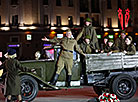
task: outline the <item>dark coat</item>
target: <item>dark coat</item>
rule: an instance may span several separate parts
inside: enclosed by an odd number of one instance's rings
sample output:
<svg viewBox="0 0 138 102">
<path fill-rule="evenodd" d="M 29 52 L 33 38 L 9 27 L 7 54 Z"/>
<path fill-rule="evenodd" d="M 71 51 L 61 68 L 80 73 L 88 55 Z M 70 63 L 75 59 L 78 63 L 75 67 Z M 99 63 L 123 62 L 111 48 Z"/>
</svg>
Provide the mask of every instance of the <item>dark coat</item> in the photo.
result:
<svg viewBox="0 0 138 102">
<path fill-rule="evenodd" d="M 115 42 L 115 46 L 118 47 L 119 51 L 121 52 L 125 50 L 126 48 L 126 46 L 125 39 L 123 39 L 120 37 L 121 38 L 117 38 Z"/>
<path fill-rule="evenodd" d="M 20 81 L 20 76 L 18 74 L 19 70 L 24 71 L 30 71 L 30 69 L 26 69 L 28 68 L 22 66 L 19 61 L 15 59 L 9 59 L 11 58 L 7 59 L 6 59 L 2 66 L 5 66 L 2 68 L 6 68 L 7 73 L 5 81 L 5 89 L 6 89 L 4 94 L 7 95 L 20 95 L 21 86 Z"/>
<path fill-rule="evenodd" d="M 113 52 L 119 52 L 119 49 L 113 44 L 111 47 L 107 46 L 105 47 L 104 51 L 107 53 L 112 51 Z"/>
<path fill-rule="evenodd" d="M 95 30 L 93 26 L 91 25 L 89 26 L 84 26 L 82 30 L 78 35 L 76 39 L 78 41 L 79 40 L 83 41 L 85 39 L 86 35 L 89 35 L 90 37 L 90 43 L 94 50 L 95 49 L 101 49 L 99 47 L 97 35 Z M 82 42 L 81 41 L 81 43 L 82 43 Z"/>
</svg>

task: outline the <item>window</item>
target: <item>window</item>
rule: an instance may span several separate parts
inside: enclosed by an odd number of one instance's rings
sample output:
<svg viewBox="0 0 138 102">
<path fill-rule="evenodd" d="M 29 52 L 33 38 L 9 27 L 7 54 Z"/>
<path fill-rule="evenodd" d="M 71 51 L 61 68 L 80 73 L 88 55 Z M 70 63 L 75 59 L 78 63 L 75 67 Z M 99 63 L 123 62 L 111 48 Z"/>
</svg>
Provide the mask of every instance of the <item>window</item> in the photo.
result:
<svg viewBox="0 0 138 102">
<path fill-rule="evenodd" d="M 1 0 L 0 1 L 0 6 L 1 4 Z"/>
<path fill-rule="evenodd" d="M 17 0 L 11 0 L 11 5 L 18 5 L 19 1 Z"/>
<path fill-rule="evenodd" d="M 48 0 L 43 0 L 43 5 L 48 5 Z"/>
<path fill-rule="evenodd" d="M 10 41 L 13 42 L 19 42 L 19 36 L 10 36 Z"/>
<path fill-rule="evenodd" d="M 131 0 L 128 0 L 128 7 L 130 11 L 132 8 L 131 4 Z"/>
<path fill-rule="evenodd" d="M 57 16 L 56 18 L 57 24 L 57 26 L 61 26 L 61 16 Z"/>
<path fill-rule="evenodd" d="M 91 0 L 91 11 L 94 13 L 100 13 L 99 0 Z"/>
<path fill-rule="evenodd" d="M 44 25 L 48 25 L 48 15 L 44 15 Z"/>
<path fill-rule="evenodd" d="M 112 27 L 112 19 L 111 18 L 107 18 L 107 27 Z"/>
<path fill-rule="evenodd" d="M 111 0 L 107 0 L 107 9 L 112 9 Z"/>
<path fill-rule="evenodd" d="M 121 0 L 118 0 L 118 8 L 122 8 Z"/>
<path fill-rule="evenodd" d="M 80 26 L 83 26 L 84 24 L 84 18 L 82 17 L 80 17 Z"/>
<path fill-rule="evenodd" d="M 69 26 L 73 26 L 73 17 L 72 16 L 68 16 L 68 22 Z"/>
<path fill-rule="evenodd" d="M 73 7 L 73 0 L 69 0 L 69 5 L 67 6 L 72 7 Z"/>
<path fill-rule="evenodd" d="M 89 5 L 88 7 L 89 3 L 88 5 L 88 0 L 80 0 L 80 12 L 89 12 Z"/>
<path fill-rule="evenodd" d="M 61 6 L 61 0 L 56 0 L 56 6 Z"/>
<path fill-rule="evenodd" d="M 12 25 L 14 26 L 18 25 L 18 15 L 14 15 L 13 17 L 12 15 Z"/>
</svg>

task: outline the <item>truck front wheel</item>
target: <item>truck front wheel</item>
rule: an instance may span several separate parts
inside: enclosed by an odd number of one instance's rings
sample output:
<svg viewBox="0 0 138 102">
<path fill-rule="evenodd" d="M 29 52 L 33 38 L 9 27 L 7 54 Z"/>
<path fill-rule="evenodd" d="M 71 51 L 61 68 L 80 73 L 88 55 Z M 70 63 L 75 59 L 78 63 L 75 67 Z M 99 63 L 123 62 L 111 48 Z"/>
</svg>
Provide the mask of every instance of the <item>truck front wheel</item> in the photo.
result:
<svg viewBox="0 0 138 102">
<path fill-rule="evenodd" d="M 112 86 L 110 88 L 112 92 L 112 93 L 116 94 L 119 99 L 121 99 L 125 100 L 130 98 L 135 94 L 136 90 L 136 83 L 134 79 L 129 75 L 125 74 L 121 74 L 117 76 L 112 81 L 112 82 L 110 86 Z"/>
<path fill-rule="evenodd" d="M 36 96 L 38 92 L 38 84 L 34 78 L 30 76 L 26 75 L 22 76 L 21 77 L 21 91 L 22 99 L 25 101 L 32 101 Z"/>
</svg>

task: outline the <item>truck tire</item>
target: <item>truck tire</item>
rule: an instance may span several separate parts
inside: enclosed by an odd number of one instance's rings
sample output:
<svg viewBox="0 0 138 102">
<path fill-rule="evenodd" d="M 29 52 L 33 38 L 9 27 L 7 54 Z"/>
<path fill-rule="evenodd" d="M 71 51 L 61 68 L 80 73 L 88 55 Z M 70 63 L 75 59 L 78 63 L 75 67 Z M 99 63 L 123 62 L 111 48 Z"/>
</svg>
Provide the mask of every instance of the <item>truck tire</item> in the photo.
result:
<svg viewBox="0 0 138 102">
<path fill-rule="evenodd" d="M 101 87 L 97 86 L 93 86 L 93 88 L 95 92 L 98 96 L 101 95 L 102 95 L 102 91 Z"/>
<path fill-rule="evenodd" d="M 110 91 L 116 95 L 117 95 L 118 98 L 124 100 L 126 100 L 132 97 L 132 95 L 133 97 L 136 91 L 136 87 L 137 88 L 135 80 L 129 75 L 125 74 L 121 74 L 117 76 L 112 81 L 112 82 L 110 86 Z"/>
<path fill-rule="evenodd" d="M 24 75 L 22 76 L 21 77 L 21 91 L 22 99 L 25 101 L 31 101 L 37 96 L 38 90 L 38 84 L 34 78 L 28 75 Z"/>
</svg>

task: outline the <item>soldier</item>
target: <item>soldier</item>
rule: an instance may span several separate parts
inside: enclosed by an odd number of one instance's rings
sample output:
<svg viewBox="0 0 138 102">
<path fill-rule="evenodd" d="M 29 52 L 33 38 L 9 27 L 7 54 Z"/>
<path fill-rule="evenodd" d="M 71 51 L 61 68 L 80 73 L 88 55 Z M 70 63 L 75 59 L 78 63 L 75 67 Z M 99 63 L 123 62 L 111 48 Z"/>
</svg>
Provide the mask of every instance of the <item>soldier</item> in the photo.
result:
<svg viewBox="0 0 138 102">
<path fill-rule="evenodd" d="M 102 53 L 106 52 L 104 51 L 105 49 L 108 45 L 108 38 L 109 37 L 105 36 L 103 42 L 103 44 L 101 44 L 101 53 Z"/>
<path fill-rule="evenodd" d="M 99 48 L 99 46 L 96 32 L 92 25 L 92 20 L 89 18 L 87 18 L 85 24 L 86 24 L 83 28 L 81 32 L 80 32 L 76 38 L 77 42 L 79 40 L 81 44 L 82 42 L 85 38 L 86 35 L 89 35 L 90 37 L 90 44 L 93 48 L 95 51 L 96 52 L 98 52 Z"/>
<path fill-rule="evenodd" d="M 127 46 L 126 47 L 126 48 L 123 52 L 128 55 L 134 55 L 136 53 L 136 49 L 134 45 L 133 43 L 132 45 L 132 38 L 133 37 L 130 36 L 126 37 L 126 38 L 125 42 Z"/>
<path fill-rule="evenodd" d="M 49 41 L 54 43 L 58 43 L 60 44 L 62 48 L 61 47 L 61 52 L 58 60 L 57 67 L 56 75 L 54 76 L 54 80 L 50 83 L 53 85 L 55 85 L 57 80 L 59 76 L 59 75 L 64 67 L 65 66 L 66 66 L 68 73 L 68 77 L 66 85 L 68 87 L 70 87 L 70 85 L 72 73 L 73 57 L 73 51 L 75 46 L 76 50 L 77 51 L 81 54 L 85 56 L 85 55 L 81 49 L 79 47 L 76 40 L 73 38 L 72 39 L 72 34 L 71 30 L 68 30 L 66 33 L 66 37 L 61 39 L 57 39 L 56 37 L 53 39 L 47 39 L 46 37 L 41 39 L 44 41 Z"/>
<path fill-rule="evenodd" d="M 108 44 L 108 46 L 106 46 L 105 51 L 106 53 L 107 51 L 107 55 L 109 55 L 116 52 L 119 52 L 119 49 L 114 45 L 114 41 L 111 39 L 109 39 Z"/>
<path fill-rule="evenodd" d="M 22 102 L 22 99 L 20 91 L 21 91 L 20 76 L 18 75 L 19 69 L 22 71 L 34 71 L 34 69 L 31 70 L 27 68 L 22 66 L 19 61 L 14 58 L 17 57 L 16 50 L 12 49 L 8 49 L 8 52 L 6 56 L 7 58 L 1 66 L 0 69 L 4 69 L 5 68 L 7 72 L 6 76 L 5 87 L 6 89 L 4 93 L 6 97 L 7 95 L 7 102 L 12 102 L 12 96 L 17 96 L 19 101 L 20 102 Z"/>
<path fill-rule="evenodd" d="M 92 50 L 92 46 L 90 44 L 90 36 L 88 35 L 86 35 L 84 40 L 80 45 L 81 50 L 82 49 L 84 53 L 89 54 L 91 54 L 93 49 Z"/>
<path fill-rule="evenodd" d="M 115 46 L 118 47 L 120 52 L 124 51 L 126 46 L 125 40 L 126 36 L 125 31 L 122 31 L 121 33 L 121 37 L 117 38 L 115 42 Z"/>
</svg>

